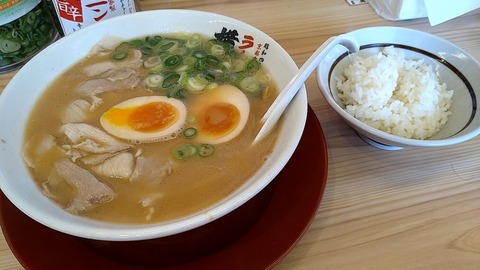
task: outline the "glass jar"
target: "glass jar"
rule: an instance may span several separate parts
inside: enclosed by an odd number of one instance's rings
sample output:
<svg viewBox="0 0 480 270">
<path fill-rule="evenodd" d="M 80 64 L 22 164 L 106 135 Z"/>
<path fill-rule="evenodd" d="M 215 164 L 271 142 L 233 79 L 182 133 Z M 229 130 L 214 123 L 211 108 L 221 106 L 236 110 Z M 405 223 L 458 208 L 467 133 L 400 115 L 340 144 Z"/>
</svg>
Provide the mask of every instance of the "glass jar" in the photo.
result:
<svg viewBox="0 0 480 270">
<path fill-rule="evenodd" d="M 81 29 L 91 24 L 105 20 L 113 17 L 132 13 L 136 12 L 136 2 L 133 0 L 46 0 L 54 19 L 60 35 L 65 36 Z"/>
<path fill-rule="evenodd" d="M 24 64 L 37 53 L 55 40 L 59 36 L 45 2 L 38 0 L 0 0 L 0 73 L 8 72 L 18 68 Z"/>
</svg>

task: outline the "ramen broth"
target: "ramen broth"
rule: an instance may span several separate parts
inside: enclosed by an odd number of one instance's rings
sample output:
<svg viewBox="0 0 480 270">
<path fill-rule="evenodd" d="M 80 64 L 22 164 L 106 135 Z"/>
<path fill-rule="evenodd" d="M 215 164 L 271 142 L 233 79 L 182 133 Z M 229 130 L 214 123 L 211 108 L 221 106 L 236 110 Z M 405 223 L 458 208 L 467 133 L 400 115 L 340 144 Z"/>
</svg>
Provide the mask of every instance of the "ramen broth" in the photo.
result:
<svg viewBox="0 0 480 270">
<path fill-rule="evenodd" d="M 172 220 L 204 209 L 225 198 L 248 180 L 262 165 L 270 154 L 274 146 L 278 128 L 261 142 L 251 146 L 259 128 L 259 120 L 278 93 L 271 82 L 260 95 L 247 93 L 250 109 L 245 126 L 236 138 L 220 143 L 206 143 L 187 137 L 183 133 L 198 116 L 190 115 L 189 107 L 206 92 L 232 83 L 224 81 L 216 82 L 210 80 L 207 88 L 194 93 L 188 90 L 176 93 L 166 89 L 149 89 L 144 80 L 153 73 L 141 66 L 118 64 L 118 60 L 112 60 L 112 55 L 119 47 L 107 48 L 102 47 L 68 69 L 49 86 L 33 109 L 25 133 L 25 147 L 24 158 L 35 181 L 44 194 L 72 213 L 104 221 L 120 223 L 146 223 Z M 168 96 L 181 101 L 187 109 L 186 123 L 175 138 L 163 141 L 143 142 L 122 139 L 107 132 L 100 123 L 103 114 L 115 105 L 130 99 L 145 96 Z M 103 145 L 104 141 L 88 135 L 78 138 L 81 142 L 73 143 L 65 130 L 71 127 L 73 136 L 86 132 L 76 130 L 84 127 L 93 128 L 114 139 L 115 143 Z M 178 146 L 191 145 L 198 147 L 205 145 L 212 146 L 213 151 L 204 156 L 178 157 Z M 98 181 L 95 191 L 106 189 L 106 194 L 77 196 L 85 184 L 73 179 L 79 175 L 90 175 L 89 182 Z M 102 92 L 103 86 L 94 85 L 94 92 L 86 92 L 78 89 L 84 88 L 87 81 L 119 83 L 118 87 Z M 111 79 L 114 74 L 100 63 L 114 62 L 113 70 L 121 70 L 118 81 Z M 123 173 L 121 165 L 133 159 L 131 171 Z M 114 157 L 120 161 L 117 165 L 113 163 L 103 168 L 105 160 L 111 161 Z M 264 83 L 267 75 L 263 67 L 259 69 L 260 75 Z M 75 176 L 69 176 L 71 168 L 80 169 Z M 122 74 L 123 70 L 129 70 L 136 66 L 131 75 Z M 110 153 L 104 153 L 105 148 L 116 148 Z M 149 57 L 142 54 L 140 62 L 144 62 Z M 137 79 L 125 84 L 125 80 L 131 80 L 132 75 Z M 238 54 L 239 58 L 248 60 L 245 55 Z M 120 173 L 107 174 L 120 168 Z M 100 71 L 91 71 L 93 67 L 100 67 Z M 128 48 L 129 56 L 134 48 Z M 207 39 L 203 38 L 201 42 L 206 43 Z M 59 172 L 63 168 L 68 172 Z M 75 203 L 80 206 L 72 208 Z M 87 202 L 79 202 L 82 198 Z"/>
</svg>

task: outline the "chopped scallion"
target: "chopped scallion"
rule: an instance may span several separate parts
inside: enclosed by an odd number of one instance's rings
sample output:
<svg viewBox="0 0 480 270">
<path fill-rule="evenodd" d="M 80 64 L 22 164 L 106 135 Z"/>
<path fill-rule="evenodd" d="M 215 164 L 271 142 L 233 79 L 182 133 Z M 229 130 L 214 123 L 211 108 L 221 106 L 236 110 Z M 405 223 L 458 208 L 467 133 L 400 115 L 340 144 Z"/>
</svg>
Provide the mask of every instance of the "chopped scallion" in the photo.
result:
<svg viewBox="0 0 480 270">
<path fill-rule="evenodd" d="M 206 157 L 210 156 L 214 153 L 215 149 L 213 145 L 209 144 L 202 144 L 198 149 L 198 155 L 202 157 Z"/>
<path fill-rule="evenodd" d="M 175 46 L 176 43 L 174 42 L 168 42 L 163 44 L 158 48 L 162 51 L 166 51 L 170 49 Z"/>
<path fill-rule="evenodd" d="M 210 50 L 211 54 L 216 55 L 224 55 L 225 53 L 224 47 L 223 46 L 218 44 L 214 44 L 214 46 L 213 44 Z"/>
<path fill-rule="evenodd" d="M 160 56 L 156 55 L 148 58 L 143 62 L 144 67 L 147 69 L 158 68 L 156 67 L 160 65 L 160 68 L 164 67 L 163 66 L 162 60 Z"/>
<path fill-rule="evenodd" d="M 182 56 L 178 55 L 172 55 L 168 57 L 164 60 L 164 65 L 168 68 L 173 68 L 179 65 L 182 61 Z"/>
<path fill-rule="evenodd" d="M 152 37 L 151 36 L 147 36 L 145 39 L 145 41 L 146 45 L 150 47 L 150 48 L 154 48 L 155 47 L 159 44 L 162 39 L 162 37 L 158 35 Z"/>
<path fill-rule="evenodd" d="M 162 83 L 162 88 L 166 89 L 171 87 L 175 85 L 179 80 L 181 76 L 177 73 L 171 73 L 167 75 L 166 76 Z"/>
<path fill-rule="evenodd" d="M 121 43 L 112 53 L 117 59 L 127 58 L 132 49 L 141 50 L 144 59 L 143 66 L 148 74 L 144 84 L 148 89 L 155 90 L 162 88 L 168 97 L 185 98 L 185 92 L 192 93 L 198 93 L 217 86 L 226 84 L 233 85 L 252 96 L 261 98 L 269 82 L 268 77 L 261 70 L 261 64 L 257 59 L 237 51 L 233 44 L 215 39 L 205 40 L 200 34 L 184 34 L 175 38 L 158 36 L 148 36 L 144 38 Z M 149 75 L 158 75 L 153 77 Z"/>
<path fill-rule="evenodd" d="M 215 67 L 219 65 L 220 61 L 219 60 L 216 56 L 212 55 L 208 55 L 205 57 L 205 61 L 207 65 Z"/>
<path fill-rule="evenodd" d="M 209 82 L 214 82 L 216 77 L 215 74 L 211 73 L 213 72 L 208 72 L 208 71 L 204 73 L 204 77 L 206 81 L 207 80 Z"/>
<path fill-rule="evenodd" d="M 112 58 L 113 59 L 118 61 L 123 60 L 128 57 L 128 52 L 122 51 L 118 52 L 113 53 Z"/>
<path fill-rule="evenodd" d="M 185 137 L 189 139 L 195 137 L 195 136 L 197 133 L 197 129 L 193 127 L 192 127 L 185 129 L 183 133 Z"/>
<path fill-rule="evenodd" d="M 123 42 L 118 45 L 115 49 L 115 52 L 125 52 L 131 49 L 132 48 L 136 47 L 132 45 L 132 43 L 133 41 L 130 42 Z"/>
<path fill-rule="evenodd" d="M 171 94 L 171 98 L 172 97 L 179 99 L 184 99 L 185 97 L 184 93 L 184 89 L 182 88 L 180 88 L 176 90 Z"/>
<path fill-rule="evenodd" d="M 253 73 L 257 72 L 260 68 L 260 64 L 256 58 L 252 58 L 247 64 L 246 69 L 248 72 Z"/>
<path fill-rule="evenodd" d="M 253 77 L 246 77 L 239 82 L 240 89 L 247 93 L 255 95 L 261 95 L 263 90 L 261 85 L 259 81 Z"/>
<path fill-rule="evenodd" d="M 208 84 L 208 80 L 206 80 L 203 76 L 203 74 L 198 74 L 194 77 L 192 77 L 188 79 L 186 87 L 189 92 L 199 92 L 203 90 Z"/>
<path fill-rule="evenodd" d="M 151 55 L 155 52 L 154 51 L 151 47 L 145 46 L 142 47 L 138 49 L 142 52 L 143 55 Z"/>
<path fill-rule="evenodd" d="M 147 76 L 144 80 L 144 84 L 150 89 L 154 90 L 159 88 L 162 83 L 164 78 L 163 77 L 161 74 L 153 74 L 149 76 Z"/>
<path fill-rule="evenodd" d="M 197 154 L 197 148 L 195 145 L 187 144 L 182 144 L 174 149 L 173 153 L 174 157 L 181 160 L 185 160 L 194 156 Z"/>
<path fill-rule="evenodd" d="M 192 34 L 188 40 L 187 40 L 186 44 L 185 44 L 187 48 L 193 48 L 197 47 L 201 44 L 202 40 L 200 35 L 198 34 Z"/>
<path fill-rule="evenodd" d="M 191 54 L 196 58 L 201 59 L 205 57 L 206 57 L 207 54 L 203 51 L 195 51 Z"/>
<path fill-rule="evenodd" d="M 244 60 L 240 59 L 234 59 L 232 63 L 232 70 L 235 72 L 241 72 L 245 70 L 246 66 L 246 62 Z"/>
</svg>

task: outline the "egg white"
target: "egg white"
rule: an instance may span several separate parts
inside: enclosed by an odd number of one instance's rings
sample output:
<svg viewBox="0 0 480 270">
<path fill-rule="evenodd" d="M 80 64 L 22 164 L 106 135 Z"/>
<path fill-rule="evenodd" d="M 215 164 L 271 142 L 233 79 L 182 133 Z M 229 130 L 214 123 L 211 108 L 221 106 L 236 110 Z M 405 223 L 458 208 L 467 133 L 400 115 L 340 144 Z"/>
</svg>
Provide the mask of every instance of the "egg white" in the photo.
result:
<svg viewBox="0 0 480 270">
<path fill-rule="evenodd" d="M 100 124 L 106 131 L 112 135 L 129 141 L 133 143 L 144 143 L 164 141 L 176 138 L 179 133 L 184 129 L 187 115 L 187 110 L 182 101 L 176 99 L 163 96 L 144 96 L 130 99 L 122 102 L 110 108 L 109 110 L 114 108 L 118 109 L 135 108 L 154 102 L 162 102 L 167 103 L 175 107 L 177 118 L 175 122 L 164 128 L 151 131 L 140 131 L 134 129 L 128 125 L 118 125 L 110 121 L 106 116 L 108 109 L 100 118 Z"/>
<path fill-rule="evenodd" d="M 227 142 L 239 135 L 246 125 L 250 111 L 250 104 L 248 99 L 244 93 L 236 87 L 231 85 L 222 85 L 206 91 L 196 98 L 189 107 L 189 119 L 193 119 L 192 123 L 197 129 L 197 134 L 195 138 L 198 142 L 213 144 L 218 144 Z M 216 136 L 211 136 L 203 131 L 199 122 L 205 110 L 218 103 L 227 103 L 236 107 L 240 114 L 240 118 L 234 129 L 224 134 L 220 134 Z"/>
</svg>

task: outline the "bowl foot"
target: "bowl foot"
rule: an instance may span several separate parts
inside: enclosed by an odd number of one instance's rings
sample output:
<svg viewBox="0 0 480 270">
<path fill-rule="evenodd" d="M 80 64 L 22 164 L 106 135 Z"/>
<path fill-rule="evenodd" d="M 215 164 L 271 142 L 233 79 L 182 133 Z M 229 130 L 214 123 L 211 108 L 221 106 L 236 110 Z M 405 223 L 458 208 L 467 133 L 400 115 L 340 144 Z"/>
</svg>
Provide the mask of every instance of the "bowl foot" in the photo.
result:
<svg viewBox="0 0 480 270">
<path fill-rule="evenodd" d="M 383 150 L 390 150 L 388 151 L 396 150 L 400 150 L 404 149 L 403 147 L 387 145 L 376 141 L 357 132 L 358 136 L 367 143 L 370 144 L 370 145 Z"/>
</svg>

